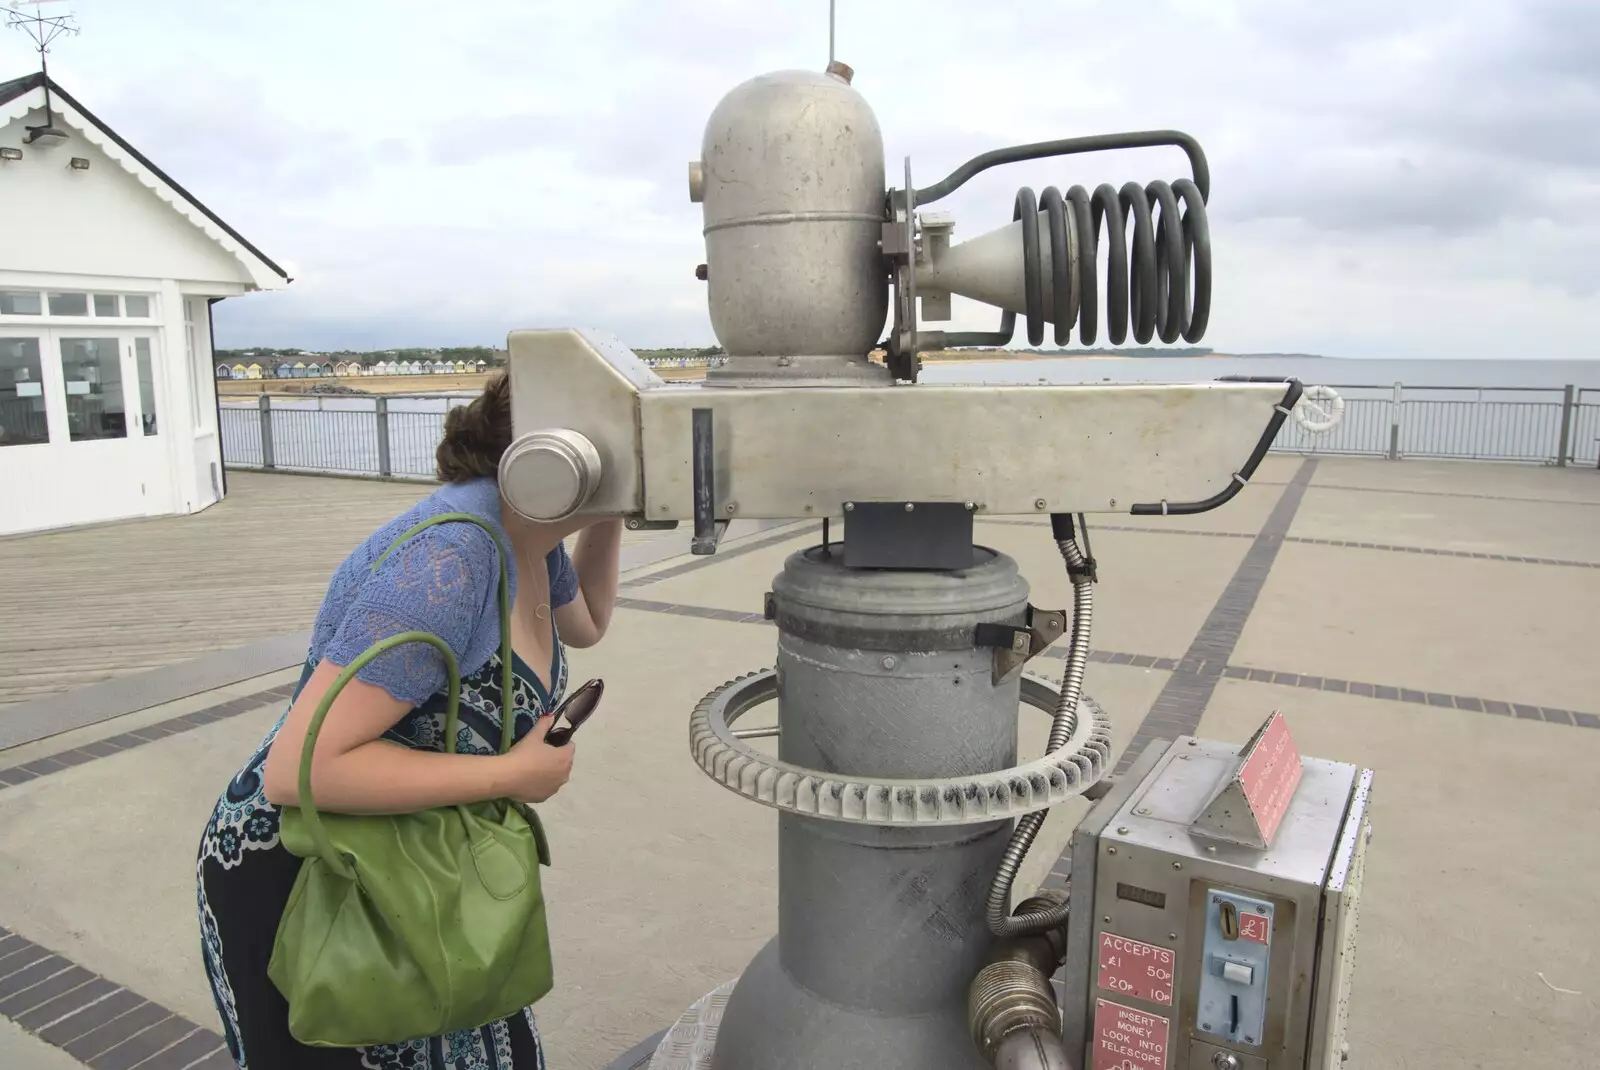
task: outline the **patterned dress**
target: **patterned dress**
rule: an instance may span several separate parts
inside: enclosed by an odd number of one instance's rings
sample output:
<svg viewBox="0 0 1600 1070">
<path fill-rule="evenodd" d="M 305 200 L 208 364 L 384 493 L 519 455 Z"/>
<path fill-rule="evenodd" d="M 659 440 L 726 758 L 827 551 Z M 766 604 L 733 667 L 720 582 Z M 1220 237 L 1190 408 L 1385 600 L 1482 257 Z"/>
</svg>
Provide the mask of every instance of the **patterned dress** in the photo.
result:
<svg viewBox="0 0 1600 1070">
<path fill-rule="evenodd" d="M 476 1029 L 393 1045 L 354 1049 L 316 1048 L 298 1044 L 288 1031 L 288 1005 L 266 973 L 278 924 L 303 861 L 280 845 L 279 810 L 264 797 L 262 772 L 266 756 L 293 703 L 293 697 L 265 739 L 223 791 L 202 836 L 197 862 L 197 893 L 203 960 L 229 1051 L 241 1068 L 252 1070 L 545 1070 L 543 1050 L 532 1009 Z M 460 524 L 439 525 L 416 537 L 421 544 L 410 562 L 397 561 L 388 580 L 367 580 L 361 573 L 394 535 L 432 513 L 461 510 L 487 515 L 481 487 L 476 502 L 457 493 L 437 495 L 377 531 L 335 574 L 295 696 L 324 656 L 342 665 L 377 637 L 420 625 L 449 641 L 459 654 L 484 646 L 482 591 L 486 562 L 494 562 L 492 542 L 459 532 Z M 501 658 L 497 649 L 472 672 L 463 658 L 457 752 L 490 755 L 498 750 L 502 727 Z M 556 635 L 546 689 L 521 658 L 513 654 L 515 737 L 520 739 L 559 704 L 566 686 L 566 657 Z M 371 662 L 360 675 L 399 694 L 442 676 L 442 663 L 419 644 L 402 647 Z M 446 696 L 442 682 L 383 736 L 387 740 L 414 748 L 443 751 Z M 464 556 L 475 557 L 477 583 L 446 584 L 458 620 L 440 618 L 438 579 Z M 553 606 L 572 600 L 577 579 L 562 547 L 549 560 Z M 406 590 L 393 576 L 426 576 L 430 598 L 384 597 L 387 587 Z M 373 611 L 374 593 L 353 589 L 376 582 L 383 613 Z M 491 612 L 490 638 L 498 640 L 498 617 Z M 448 528 L 458 529 L 452 537 L 428 536 Z"/>
</svg>

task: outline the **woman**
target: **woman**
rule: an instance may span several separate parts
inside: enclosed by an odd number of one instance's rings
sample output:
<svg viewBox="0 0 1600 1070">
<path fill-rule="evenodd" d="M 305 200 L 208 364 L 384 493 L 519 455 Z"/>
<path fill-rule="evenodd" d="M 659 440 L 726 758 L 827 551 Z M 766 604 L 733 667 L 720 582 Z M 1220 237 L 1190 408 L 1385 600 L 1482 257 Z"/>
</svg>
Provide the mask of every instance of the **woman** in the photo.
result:
<svg viewBox="0 0 1600 1070">
<path fill-rule="evenodd" d="M 288 1032 L 287 1004 L 266 973 L 279 920 L 302 862 L 279 843 L 279 807 L 297 804 L 300 751 L 311 716 L 341 668 L 384 636 L 417 629 L 442 637 L 457 656 L 462 680 L 457 755 L 442 753 L 446 676 L 442 656 L 424 643 L 405 644 L 370 662 L 339 694 L 317 740 L 312 785 L 319 809 L 366 814 L 398 813 L 503 798 L 538 804 L 550 798 L 570 777 L 575 744 L 553 747 L 543 742 L 567 681 L 563 646 L 592 647 L 606 632 L 616 598 L 621 521 L 589 518 L 554 524 L 527 522 L 502 503 L 496 480 L 497 465 L 511 438 L 508 381 L 502 372 L 470 405 L 450 410 L 436 458 L 442 488 L 368 537 L 336 570 L 316 620 L 307 661 L 289 708 L 218 800 L 199 849 L 197 881 L 203 957 L 230 1053 L 247 1070 L 392 1070 L 543 1070 L 544 1057 L 532 1009 L 474 1030 L 400 1044 L 358 1049 L 315 1048 L 298 1044 Z M 509 552 L 516 745 L 498 756 L 502 718 L 497 550 L 489 533 L 469 521 L 439 523 L 411 537 L 374 570 L 372 564 L 399 535 L 429 516 L 453 512 L 473 513 L 503 535 Z M 570 559 L 562 539 L 582 530 Z"/>
</svg>

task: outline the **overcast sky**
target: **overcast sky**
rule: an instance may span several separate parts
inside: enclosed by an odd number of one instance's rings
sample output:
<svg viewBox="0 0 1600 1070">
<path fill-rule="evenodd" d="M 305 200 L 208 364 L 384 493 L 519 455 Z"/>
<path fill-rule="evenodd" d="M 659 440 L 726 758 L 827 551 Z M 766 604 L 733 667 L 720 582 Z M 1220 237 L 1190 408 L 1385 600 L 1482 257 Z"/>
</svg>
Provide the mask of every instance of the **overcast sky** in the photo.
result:
<svg viewBox="0 0 1600 1070">
<path fill-rule="evenodd" d="M 81 34 L 55 44 L 51 71 L 64 86 L 295 276 L 287 291 L 228 300 L 216 309 L 220 344 L 318 348 L 501 343 L 510 328 L 563 325 L 597 326 L 638 347 L 714 343 L 694 266 L 703 259 L 699 206 L 687 202 L 685 170 L 716 100 L 743 79 L 775 69 L 826 65 L 827 0 L 491 0 L 465 5 L 388 0 L 238 4 L 142 0 L 77 0 Z M 987 148 L 1069 135 L 1174 126 L 1198 137 L 1211 159 L 1215 297 L 1206 344 L 1223 351 L 1294 351 L 1369 357 L 1596 357 L 1600 347 L 1600 5 L 1592 0 L 1056 0 L 838 0 L 838 52 L 880 118 L 892 182 L 908 154 L 920 185 Z M 1016 187 L 1179 178 L 1186 165 L 1178 150 L 1156 149 L 1003 167 L 979 177 L 940 206 L 956 213 L 958 241 L 1008 221 Z M 28 40 L 12 30 L 0 35 L 0 77 L 25 73 L 34 63 Z M 995 311 L 959 302 L 953 329 L 992 327 Z"/>
</svg>

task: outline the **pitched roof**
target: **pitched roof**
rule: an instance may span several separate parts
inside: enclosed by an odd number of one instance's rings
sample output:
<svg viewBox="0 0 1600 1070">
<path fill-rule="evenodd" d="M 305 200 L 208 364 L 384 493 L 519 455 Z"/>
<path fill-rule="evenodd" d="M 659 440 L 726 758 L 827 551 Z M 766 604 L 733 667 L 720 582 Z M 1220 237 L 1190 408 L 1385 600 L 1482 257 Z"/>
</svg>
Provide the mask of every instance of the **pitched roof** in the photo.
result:
<svg viewBox="0 0 1600 1070">
<path fill-rule="evenodd" d="M 42 72 L 32 74 L 0 83 L 0 108 L 47 85 L 51 99 L 61 101 L 114 145 L 121 153 L 107 153 L 137 178 L 140 168 L 170 191 L 169 202 L 204 230 L 214 227 L 286 282 L 292 281 L 286 271 L 278 265 L 81 104 L 57 83 Z"/>
</svg>

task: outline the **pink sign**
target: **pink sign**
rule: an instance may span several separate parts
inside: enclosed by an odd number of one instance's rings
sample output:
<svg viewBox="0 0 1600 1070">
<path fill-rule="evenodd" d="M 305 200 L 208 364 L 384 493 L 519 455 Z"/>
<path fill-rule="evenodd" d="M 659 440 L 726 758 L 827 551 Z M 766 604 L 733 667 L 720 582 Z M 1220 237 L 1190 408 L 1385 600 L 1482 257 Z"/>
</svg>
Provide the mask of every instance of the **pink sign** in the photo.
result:
<svg viewBox="0 0 1600 1070">
<path fill-rule="evenodd" d="M 1281 712 L 1274 712 L 1260 735 L 1251 747 L 1238 774 L 1239 783 L 1263 839 L 1270 844 L 1302 776 L 1301 757 L 1291 737 Z"/>
<path fill-rule="evenodd" d="M 1165 1070 L 1169 1030 L 1168 1019 L 1098 998 L 1095 1016 L 1093 1070 Z"/>
<path fill-rule="evenodd" d="M 1268 944 L 1270 935 L 1270 920 L 1265 916 L 1257 914 L 1241 912 L 1238 916 L 1239 922 L 1239 934 L 1242 939 L 1247 939 L 1263 944 Z"/>
<path fill-rule="evenodd" d="M 1169 1007 L 1172 1002 L 1175 958 L 1173 950 L 1104 932 L 1100 937 L 1098 953 L 1098 988 Z"/>
</svg>

